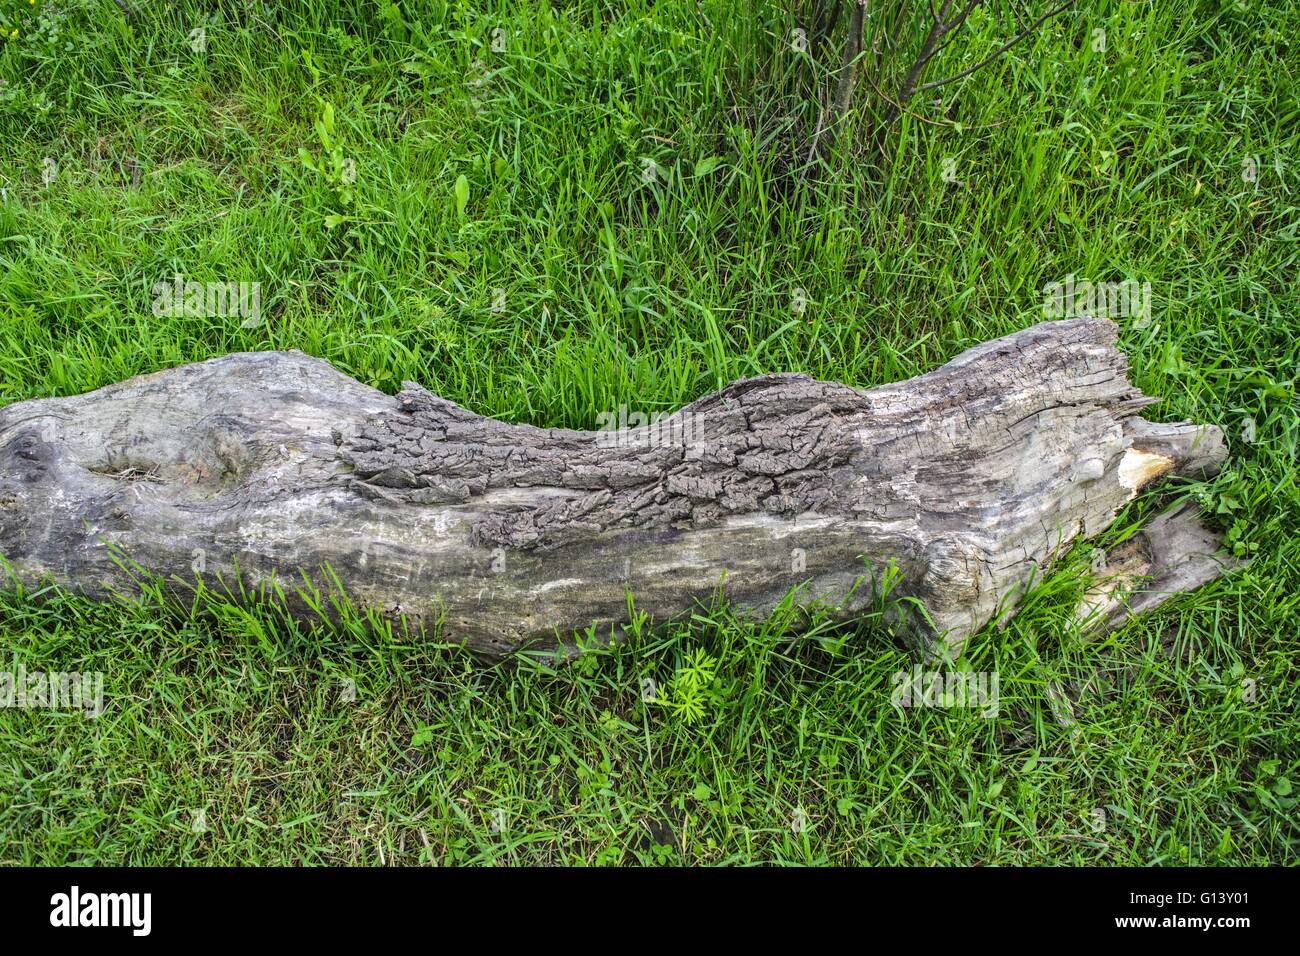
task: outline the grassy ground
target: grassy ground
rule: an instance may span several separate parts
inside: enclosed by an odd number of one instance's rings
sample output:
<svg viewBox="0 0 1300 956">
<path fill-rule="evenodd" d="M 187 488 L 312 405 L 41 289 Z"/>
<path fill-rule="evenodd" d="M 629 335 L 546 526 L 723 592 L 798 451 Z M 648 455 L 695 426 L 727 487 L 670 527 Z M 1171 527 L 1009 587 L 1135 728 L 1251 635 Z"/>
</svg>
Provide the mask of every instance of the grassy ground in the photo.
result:
<svg viewBox="0 0 1300 956">
<path fill-rule="evenodd" d="M 784 41 L 801 20 L 766 2 L 746 11 L 720 0 L 427 3 L 149 5 L 128 24 L 112 2 L 2 3 L 18 32 L 0 48 L 0 403 L 89 390 L 132 375 L 237 350 L 300 348 L 390 392 L 408 378 L 481 413 L 544 425 L 594 427 L 602 410 L 669 410 L 740 376 L 789 369 L 865 387 L 922 373 L 971 344 L 1041 320 L 1044 284 L 1070 276 L 1152 283 L 1153 322 L 1122 331 L 1136 385 L 1166 400 L 1149 414 L 1219 423 L 1231 437 L 1232 468 L 1209 484 L 1169 483 L 1135 501 L 1110 537 L 1172 499 L 1200 496 L 1254 565 L 1092 644 L 1069 621 L 1089 557 L 1082 548 L 1039 584 L 1009 628 L 977 635 L 960 666 L 1000 675 L 999 712 L 891 707 L 891 675 L 912 663 L 876 617 L 853 629 L 791 637 L 782 614 L 760 627 L 735 622 L 723 607 L 553 672 L 532 664 L 489 668 L 365 623 L 307 633 L 265 612 L 92 604 L 60 594 L 0 596 L 0 644 L 7 669 L 103 671 L 107 712 L 96 719 L 50 710 L 0 710 L 0 861 L 11 863 L 943 863 L 1295 863 L 1300 597 L 1296 488 L 1300 120 L 1296 6 L 1289 2 L 1089 3 L 995 66 L 922 97 L 888 137 L 881 166 L 841 149 L 800 183 L 793 152 L 817 114 L 805 91 L 814 68 Z M 262 320 L 154 315 L 151 286 L 178 273 L 190 279 L 261 282 Z M 993 26 L 976 15 L 971 44 L 943 52 L 934 75 L 956 71 L 992 45 Z M 698 684 L 698 714 L 643 701 L 643 680 L 684 698 Z"/>
</svg>

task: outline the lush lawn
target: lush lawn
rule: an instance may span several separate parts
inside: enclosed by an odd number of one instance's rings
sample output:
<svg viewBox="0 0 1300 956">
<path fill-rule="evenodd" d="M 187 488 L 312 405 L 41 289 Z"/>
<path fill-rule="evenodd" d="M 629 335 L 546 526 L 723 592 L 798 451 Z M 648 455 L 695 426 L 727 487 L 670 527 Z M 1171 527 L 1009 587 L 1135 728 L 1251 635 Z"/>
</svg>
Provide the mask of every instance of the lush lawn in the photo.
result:
<svg viewBox="0 0 1300 956">
<path fill-rule="evenodd" d="M 1082 547 L 1038 586 L 1010 626 L 975 637 L 961 666 L 1000 675 L 999 712 L 893 708 L 891 675 L 912 663 L 878 618 L 850 631 L 787 632 L 788 614 L 755 628 L 717 608 L 553 672 L 533 664 L 495 667 L 366 624 L 307 632 L 266 611 L 90 603 L 58 594 L 0 596 L 0 669 L 103 671 L 107 712 L 95 719 L 51 710 L 0 710 L 0 863 L 758 862 L 911 863 L 1295 863 L 1300 762 L 1300 546 L 1297 536 L 1297 356 L 1300 351 L 1300 11 L 1293 2 L 1087 3 L 993 66 L 916 99 L 885 139 L 883 161 L 873 164 L 863 135 L 800 175 L 817 108 L 808 95 L 815 70 L 786 40 L 811 6 L 705 0 L 436 3 L 220 3 L 207 15 L 150 3 L 130 22 L 108 1 L 4 2 L 5 24 L 32 19 L 0 48 L 0 403 L 89 390 L 129 376 L 237 350 L 300 348 L 386 391 L 410 378 L 481 413 L 540 424 L 592 428 L 603 410 L 669 410 L 738 377 L 789 369 L 865 387 L 930 370 L 963 348 L 1043 319 L 1043 285 L 1070 276 L 1151 283 L 1152 322 L 1122 322 L 1136 385 L 1166 400 L 1147 414 L 1219 423 L 1230 436 L 1232 467 L 1209 484 L 1168 483 L 1138 500 L 1110 536 L 1181 496 L 1199 495 L 1254 564 L 1094 643 L 1070 622 L 1090 555 Z M 262 319 L 154 315 L 152 285 L 180 273 L 188 279 L 261 282 Z M 687 656 L 705 685 L 701 718 L 642 700 L 646 677 L 681 695 Z M 991 48 L 996 28 L 976 13 L 971 39 L 941 53 L 934 75 L 956 72 Z M 824 74 L 836 51 L 813 43 Z"/>
</svg>

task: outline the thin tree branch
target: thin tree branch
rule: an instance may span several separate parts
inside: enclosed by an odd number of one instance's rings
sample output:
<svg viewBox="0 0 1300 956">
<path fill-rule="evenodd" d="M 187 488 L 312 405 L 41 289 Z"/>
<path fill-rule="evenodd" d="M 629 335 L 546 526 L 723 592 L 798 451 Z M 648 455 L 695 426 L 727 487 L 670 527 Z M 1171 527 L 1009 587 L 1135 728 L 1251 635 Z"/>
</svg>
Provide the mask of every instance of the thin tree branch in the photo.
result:
<svg viewBox="0 0 1300 956">
<path fill-rule="evenodd" d="M 953 0 L 944 0 L 938 15 L 934 20 L 916 59 L 912 63 L 896 97 L 896 103 L 892 104 L 887 116 L 886 123 L 891 122 L 906 105 L 912 96 L 919 78 L 925 67 L 934 53 L 935 46 L 944 34 L 942 18 L 946 16 Z"/>
<path fill-rule="evenodd" d="M 981 4 L 984 0 L 974 0 L 949 24 L 945 25 L 944 35 L 948 37 L 935 48 L 930 57 L 932 59 L 937 56 L 957 39 L 958 34 L 957 29 L 964 24 L 975 8 Z"/>
<path fill-rule="evenodd" d="M 1067 1 L 1043 14 L 1034 23 L 1004 44 L 983 60 L 971 67 L 951 76 L 919 85 L 914 92 L 922 92 L 942 86 L 966 77 L 972 74 L 995 60 L 1012 47 L 1022 41 L 1032 33 L 1045 21 L 1074 5 L 1075 0 L 1065 0 Z"/>
<path fill-rule="evenodd" d="M 864 74 L 864 78 L 878 96 L 886 103 L 900 112 L 922 123 L 933 126 L 945 128 L 960 128 L 967 131 L 975 131 L 1000 128 L 1005 124 L 1005 120 L 992 123 L 974 125 L 970 124 L 960 124 L 948 119 L 936 120 L 927 117 L 902 107 L 892 99 L 872 81 L 870 77 Z"/>
<path fill-rule="evenodd" d="M 869 0 L 852 0 L 848 31 L 844 44 L 836 93 L 832 103 L 829 121 L 823 127 L 820 117 L 818 128 L 814 136 L 807 161 L 809 165 L 824 154 L 824 142 L 821 138 L 823 132 L 829 132 L 831 143 L 838 141 L 841 125 L 849 111 L 856 86 L 859 62 L 863 49 L 862 45 L 866 7 Z"/>
<path fill-rule="evenodd" d="M 862 48 L 864 19 L 868 0 L 855 0 L 850 16 L 849 31 L 845 42 L 839 79 L 832 115 L 832 125 L 837 126 L 848 112 L 856 84 L 859 58 Z"/>
</svg>

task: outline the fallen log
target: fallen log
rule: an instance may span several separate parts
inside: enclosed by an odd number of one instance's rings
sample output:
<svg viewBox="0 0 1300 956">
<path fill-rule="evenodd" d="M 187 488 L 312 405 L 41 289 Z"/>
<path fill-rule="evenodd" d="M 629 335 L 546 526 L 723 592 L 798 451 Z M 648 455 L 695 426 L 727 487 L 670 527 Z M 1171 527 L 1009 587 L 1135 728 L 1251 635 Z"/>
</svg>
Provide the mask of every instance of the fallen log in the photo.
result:
<svg viewBox="0 0 1300 956">
<path fill-rule="evenodd" d="M 22 401 L 0 410 L 0 550 L 21 582 L 50 581 L 96 597 L 131 586 L 130 564 L 185 588 L 196 580 L 234 595 L 279 580 L 297 614 L 315 614 L 296 589 L 342 583 L 351 600 L 494 657 L 528 646 L 556 647 L 594 623 L 605 635 L 626 621 L 629 597 L 656 620 L 675 617 L 722 591 L 740 612 L 761 617 L 795 588 L 846 620 L 869 606 L 873 582 L 892 563 L 901 589 L 925 607 L 933 646 L 955 654 L 974 630 L 1011 609 L 1030 580 L 1076 540 L 1100 534 L 1144 485 L 1165 474 L 1212 474 L 1227 453 L 1215 427 L 1148 422 L 1137 415 L 1151 400 L 1130 385 L 1113 323 L 1098 319 L 1050 321 L 972 348 L 937 370 L 909 381 L 861 390 L 792 373 L 740 380 L 660 421 L 634 428 L 587 432 L 514 425 L 484 418 L 408 382 L 395 398 L 356 382 L 322 360 L 296 352 L 242 353 L 142 376 L 79 396 Z"/>
</svg>

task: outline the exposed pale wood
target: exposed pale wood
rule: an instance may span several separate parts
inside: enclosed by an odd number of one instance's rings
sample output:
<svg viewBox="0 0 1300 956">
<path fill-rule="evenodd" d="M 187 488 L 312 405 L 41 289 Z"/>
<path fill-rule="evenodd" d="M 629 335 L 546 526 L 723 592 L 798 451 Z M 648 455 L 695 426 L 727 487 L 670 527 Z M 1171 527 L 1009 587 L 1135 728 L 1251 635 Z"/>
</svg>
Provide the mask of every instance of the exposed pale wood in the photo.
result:
<svg viewBox="0 0 1300 956">
<path fill-rule="evenodd" d="M 329 565 L 354 599 L 420 626 L 442 620 L 442 636 L 494 657 L 531 645 L 554 646 L 594 622 L 607 635 L 625 619 L 629 589 L 640 608 L 660 620 L 687 612 L 720 588 L 746 614 L 765 615 L 794 586 L 848 619 L 867 606 L 871 588 L 859 585 L 894 561 L 903 573 L 903 591 L 920 599 L 949 650 L 1015 600 L 1033 575 L 1077 539 L 1100 533 L 1144 484 L 1166 473 L 1210 473 L 1226 455 L 1216 428 L 1152 423 L 1136 414 L 1152 401 L 1130 386 L 1112 322 L 1078 319 L 1041 324 L 972 348 L 932 374 L 864 391 L 786 373 L 740 381 L 687 407 L 659 427 L 611 435 L 506 424 L 481 417 L 408 383 L 395 398 L 355 382 L 321 360 L 294 352 L 238 354 L 141 377 L 80 396 L 21 402 L 0 410 L 0 550 L 26 582 L 48 579 L 97 596 L 130 584 L 114 553 L 182 586 L 196 575 L 254 588 L 273 577 L 290 588 L 303 570 L 318 585 Z"/>
</svg>

